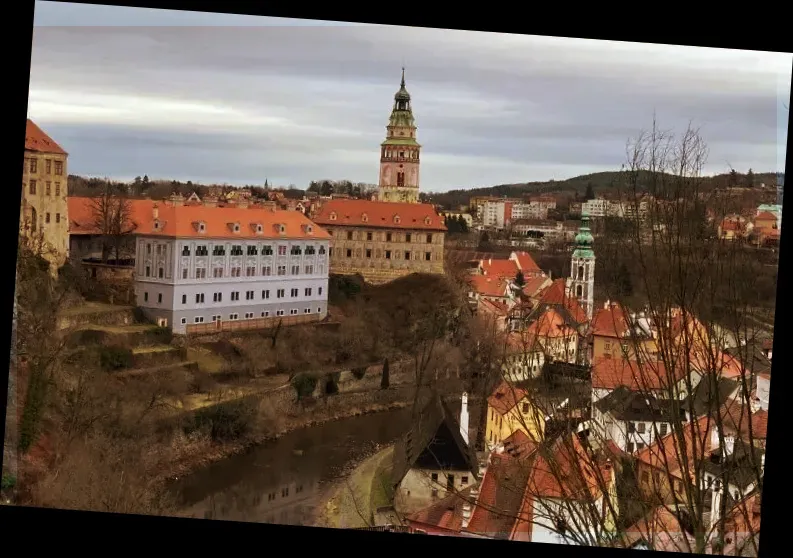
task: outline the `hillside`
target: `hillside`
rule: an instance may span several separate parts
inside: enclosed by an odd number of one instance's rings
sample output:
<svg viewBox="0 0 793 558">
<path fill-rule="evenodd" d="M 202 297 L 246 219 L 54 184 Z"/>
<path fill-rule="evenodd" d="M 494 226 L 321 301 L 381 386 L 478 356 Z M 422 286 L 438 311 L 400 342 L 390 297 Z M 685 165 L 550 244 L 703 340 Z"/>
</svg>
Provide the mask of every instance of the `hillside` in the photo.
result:
<svg viewBox="0 0 793 558">
<path fill-rule="evenodd" d="M 527 195 L 534 195 L 547 193 L 564 194 L 573 197 L 577 194 L 582 197 L 590 183 L 597 195 L 607 195 L 615 191 L 620 178 L 620 171 L 587 174 L 561 181 L 533 182 L 500 185 L 468 189 L 458 189 L 440 193 L 430 193 L 425 196 L 427 200 L 440 205 L 448 209 L 453 209 L 467 204 L 470 198 L 476 196 L 521 197 Z M 776 186 L 776 173 L 758 173 L 749 178 L 744 174 L 735 172 L 705 177 L 705 188 L 727 188 L 733 186 L 745 186 L 751 183 L 756 186 L 764 183 L 768 186 Z"/>
</svg>

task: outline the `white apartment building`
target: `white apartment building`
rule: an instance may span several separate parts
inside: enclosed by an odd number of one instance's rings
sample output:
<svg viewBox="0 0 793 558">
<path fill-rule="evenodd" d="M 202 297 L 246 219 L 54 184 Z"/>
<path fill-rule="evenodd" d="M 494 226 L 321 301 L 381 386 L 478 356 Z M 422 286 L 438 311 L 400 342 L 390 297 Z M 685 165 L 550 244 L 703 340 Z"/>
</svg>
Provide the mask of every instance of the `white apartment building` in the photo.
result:
<svg viewBox="0 0 793 558">
<path fill-rule="evenodd" d="M 595 198 L 582 203 L 581 212 L 582 214 L 586 214 L 591 218 L 602 218 L 607 216 L 618 215 L 621 209 L 619 204 L 613 203 L 608 200 L 600 198 Z"/>
<path fill-rule="evenodd" d="M 548 209 L 547 204 L 532 201 L 528 203 L 518 203 L 513 205 L 511 213 L 512 220 L 525 219 L 546 219 L 548 214 Z"/>
<path fill-rule="evenodd" d="M 150 221 L 139 224 L 136 242 L 135 292 L 137 304 L 149 318 L 179 334 L 188 333 L 192 324 L 308 315 L 319 321 L 327 315 L 329 235 L 300 212 L 257 207 L 218 207 L 154 204 Z"/>
</svg>

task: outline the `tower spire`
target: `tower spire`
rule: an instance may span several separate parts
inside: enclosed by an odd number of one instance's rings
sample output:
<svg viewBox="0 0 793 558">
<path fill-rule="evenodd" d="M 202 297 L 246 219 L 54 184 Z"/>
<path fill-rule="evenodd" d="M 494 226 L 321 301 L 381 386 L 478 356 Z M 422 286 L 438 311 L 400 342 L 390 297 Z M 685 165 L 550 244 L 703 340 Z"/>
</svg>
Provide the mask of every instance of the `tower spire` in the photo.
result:
<svg viewBox="0 0 793 558">
<path fill-rule="evenodd" d="M 405 87 L 405 68 L 403 64 L 402 69 L 402 74 L 401 83 L 401 87 Z"/>
</svg>

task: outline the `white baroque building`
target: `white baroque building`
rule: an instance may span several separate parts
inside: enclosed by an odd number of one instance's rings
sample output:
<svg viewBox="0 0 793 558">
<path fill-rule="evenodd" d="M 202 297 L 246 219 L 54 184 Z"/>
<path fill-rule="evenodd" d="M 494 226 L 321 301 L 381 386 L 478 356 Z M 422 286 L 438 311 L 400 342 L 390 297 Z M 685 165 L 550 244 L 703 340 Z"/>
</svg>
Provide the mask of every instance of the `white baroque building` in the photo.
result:
<svg viewBox="0 0 793 558">
<path fill-rule="evenodd" d="M 322 320 L 327 315 L 329 234 L 299 212 L 257 207 L 210 207 L 202 205 L 165 205 L 154 204 L 150 221 L 139 225 L 136 242 L 135 294 L 137 303 L 147 317 L 179 334 L 190 333 L 191 326 L 215 322 L 220 330 L 221 322 L 253 319 L 304 316 L 300 321 Z"/>
</svg>

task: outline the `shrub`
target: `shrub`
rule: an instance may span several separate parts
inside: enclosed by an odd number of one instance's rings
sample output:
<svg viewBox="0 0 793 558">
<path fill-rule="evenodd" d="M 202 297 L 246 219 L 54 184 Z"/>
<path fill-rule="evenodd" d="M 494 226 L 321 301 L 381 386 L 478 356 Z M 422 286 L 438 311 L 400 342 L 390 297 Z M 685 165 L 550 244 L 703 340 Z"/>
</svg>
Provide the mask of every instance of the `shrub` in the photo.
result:
<svg viewBox="0 0 793 558">
<path fill-rule="evenodd" d="M 354 377 L 358 380 L 359 380 L 363 379 L 366 373 L 367 367 L 359 367 L 351 370 L 352 373 Z"/>
<path fill-rule="evenodd" d="M 173 338 L 173 333 L 171 329 L 166 327 L 159 327 L 159 325 L 156 329 L 152 330 L 151 334 L 154 339 L 158 342 L 164 344 L 170 344 Z"/>
<path fill-rule="evenodd" d="M 129 368 L 133 366 L 133 356 L 131 350 L 117 345 L 113 345 L 100 348 L 100 362 L 103 369 L 108 371 L 117 370 L 125 368 Z"/>
<path fill-rule="evenodd" d="M 237 440 L 250 432 L 256 417 L 257 410 L 253 400 L 239 400 L 220 404 L 198 410 L 193 417 L 192 423 L 188 425 L 187 432 L 204 428 L 208 429 L 213 441 L 222 442 Z"/>
<path fill-rule="evenodd" d="M 0 485 L 0 489 L 4 490 L 8 490 L 13 489 L 16 485 L 16 478 L 10 474 L 2 475 L 2 481 Z"/>
<path fill-rule="evenodd" d="M 291 378 L 292 385 L 296 392 L 297 400 L 300 401 L 305 398 L 310 397 L 313 393 L 317 383 L 317 378 L 306 374 L 298 374 Z"/>
</svg>

